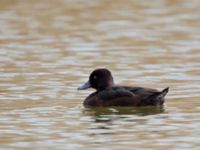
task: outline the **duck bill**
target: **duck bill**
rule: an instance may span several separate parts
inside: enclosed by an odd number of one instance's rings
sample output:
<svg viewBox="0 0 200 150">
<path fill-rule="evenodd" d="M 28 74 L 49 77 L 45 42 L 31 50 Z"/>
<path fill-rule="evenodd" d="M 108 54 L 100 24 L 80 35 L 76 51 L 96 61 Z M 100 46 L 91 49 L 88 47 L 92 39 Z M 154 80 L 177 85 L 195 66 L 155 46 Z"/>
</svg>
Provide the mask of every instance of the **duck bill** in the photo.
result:
<svg viewBox="0 0 200 150">
<path fill-rule="evenodd" d="M 90 88 L 91 88 L 91 84 L 88 82 L 85 83 L 85 84 L 79 87 L 78 86 L 78 90 L 84 90 Z"/>
</svg>

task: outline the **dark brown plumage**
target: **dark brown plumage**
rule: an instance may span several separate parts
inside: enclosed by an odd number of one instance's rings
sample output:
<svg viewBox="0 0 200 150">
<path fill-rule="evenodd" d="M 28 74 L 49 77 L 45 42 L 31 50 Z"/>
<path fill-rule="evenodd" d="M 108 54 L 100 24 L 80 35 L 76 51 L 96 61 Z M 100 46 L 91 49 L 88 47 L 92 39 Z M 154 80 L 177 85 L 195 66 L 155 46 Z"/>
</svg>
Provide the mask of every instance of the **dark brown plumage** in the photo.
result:
<svg viewBox="0 0 200 150">
<path fill-rule="evenodd" d="M 157 105 L 163 105 L 164 103 L 164 98 L 167 93 L 169 88 L 165 88 L 164 90 L 160 91 L 154 89 L 138 87 L 120 86 L 115 86 L 114 83 L 112 75 L 110 71 L 106 69 L 95 69 L 91 74 L 87 83 L 77 89 L 80 90 L 86 89 L 91 87 L 97 90 L 95 92 L 91 94 L 85 99 L 84 104 L 84 105 L 89 106 L 138 106 Z"/>
</svg>

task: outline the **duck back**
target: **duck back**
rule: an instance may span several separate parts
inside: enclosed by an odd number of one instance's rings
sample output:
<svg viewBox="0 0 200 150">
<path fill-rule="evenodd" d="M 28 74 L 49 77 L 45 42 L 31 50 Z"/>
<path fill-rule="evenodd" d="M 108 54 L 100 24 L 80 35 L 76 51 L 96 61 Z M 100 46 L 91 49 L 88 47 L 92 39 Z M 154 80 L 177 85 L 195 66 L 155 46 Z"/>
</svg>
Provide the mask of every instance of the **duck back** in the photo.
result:
<svg viewBox="0 0 200 150">
<path fill-rule="evenodd" d="M 164 98 L 168 91 L 168 88 L 167 88 L 160 92 L 160 91 L 153 89 L 138 87 L 118 86 L 114 86 L 116 87 L 112 87 L 99 91 L 97 91 L 88 96 L 84 102 L 84 105 L 95 106 L 137 106 L 156 105 L 162 105 L 164 102 Z"/>
</svg>

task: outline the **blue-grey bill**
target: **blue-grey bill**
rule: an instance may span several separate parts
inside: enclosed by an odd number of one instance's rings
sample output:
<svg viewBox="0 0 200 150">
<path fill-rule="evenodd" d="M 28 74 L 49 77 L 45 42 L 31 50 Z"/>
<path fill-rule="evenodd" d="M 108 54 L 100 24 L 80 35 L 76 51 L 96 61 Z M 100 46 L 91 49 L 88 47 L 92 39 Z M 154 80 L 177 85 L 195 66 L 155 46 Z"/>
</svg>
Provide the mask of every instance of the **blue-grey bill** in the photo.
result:
<svg viewBox="0 0 200 150">
<path fill-rule="evenodd" d="M 90 88 L 91 88 L 91 84 L 88 82 L 85 83 L 85 84 L 79 87 L 78 86 L 78 90 L 84 90 Z"/>
</svg>

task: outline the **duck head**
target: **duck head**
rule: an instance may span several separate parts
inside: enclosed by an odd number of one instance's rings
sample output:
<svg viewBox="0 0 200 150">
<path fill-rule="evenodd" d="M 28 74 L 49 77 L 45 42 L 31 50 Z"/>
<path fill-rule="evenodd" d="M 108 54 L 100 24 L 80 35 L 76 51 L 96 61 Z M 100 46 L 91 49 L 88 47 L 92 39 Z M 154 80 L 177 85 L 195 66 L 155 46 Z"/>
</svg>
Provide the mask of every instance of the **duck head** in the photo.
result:
<svg viewBox="0 0 200 150">
<path fill-rule="evenodd" d="M 78 90 L 84 90 L 89 88 L 93 88 L 97 90 L 97 91 L 102 90 L 103 90 L 114 85 L 114 83 L 113 78 L 111 73 L 108 69 L 100 68 L 102 69 L 97 69 L 92 72 L 89 77 L 89 81 L 87 82 L 83 85 L 78 88 Z"/>
</svg>

